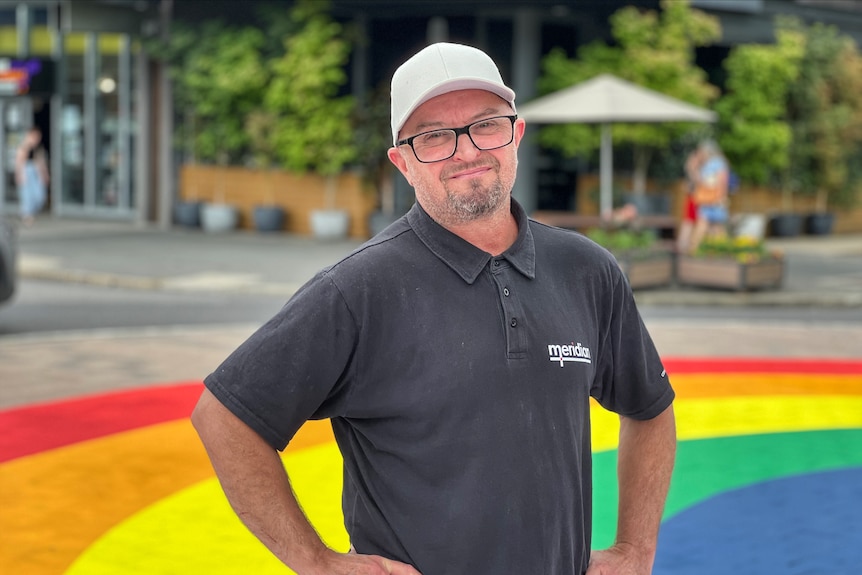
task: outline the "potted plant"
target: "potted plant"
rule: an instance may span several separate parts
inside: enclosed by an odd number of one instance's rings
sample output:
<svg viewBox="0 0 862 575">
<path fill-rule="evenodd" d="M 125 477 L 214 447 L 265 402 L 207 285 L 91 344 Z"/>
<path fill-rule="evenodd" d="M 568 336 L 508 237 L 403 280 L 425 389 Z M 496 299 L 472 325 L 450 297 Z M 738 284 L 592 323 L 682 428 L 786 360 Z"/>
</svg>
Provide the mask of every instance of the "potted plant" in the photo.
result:
<svg viewBox="0 0 862 575">
<path fill-rule="evenodd" d="M 275 153 L 285 169 L 300 173 L 313 170 L 326 178 L 324 202 L 321 208 L 313 211 L 311 217 L 312 232 L 318 237 L 335 238 L 347 236 L 349 221 L 348 212 L 337 207 L 337 191 L 338 177 L 358 156 L 353 123 L 355 104 L 354 97 L 338 95 L 348 79 L 344 69 L 352 47 L 344 37 L 343 27 L 328 16 L 328 3 L 315 0 L 300 0 L 289 13 L 297 30 L 285 39 L 285 53 L 271 63 L 272 79 L 263 98 L 266 108 L 275 118 L 272 128 Z"/>
<path fill-rule="evenodd" d="M 733 169 L 744 182 L 757 185 L 779 183 L 781 190 L 781 210 L 769 215 L 770 234 L 777 236 L 791 236 L 799 234 L 800 218 L 793 211 L 793 195 L 796 190 L 787 172 L 792 163 L 793 130 L 788 105 L 788 95 L 800 74 L 800 62 L 806 49 L 804 35 L 789 25 L 789 21 L 779 19 L 776 29 L 776 42 L 768 45 L 746 44 L 733 47 L 723 65 L 727 73 L 726 92 L 715 105 L 719 116 L 719 142 Z"/>
<path fill-rule="evenodd" d="M 852 38 L 841 34 L 836 27 L 817 23 L 807 26 L 797 20 L 788 20 L 784 24 L 805 36 L 805 51 L 800 63 L 800 75 L 789 91 L 788 104 L 793 126 L 793 160 L 791 164 L 791 176 L 798 191 L 814 197 L 814 211 L 804 216 L 805 232 L 819 235 L 831 232 L 835 216 L 829 209 L 836 207 L 851 207 L 855 201 L 862 179 L 859 162 L 862 157 L 862 58 Z"/>
<path fill-rule="evenodd" d="M 610 251 L 614 256 L 633 289 L 651 288 L 669 285 L 673 279 L 673 256 L 671 251 L 660 245 L 653 230 L 640 230 L 632 228 L 616 228 L 601 227 L 588 230 L 587 236 Z"/>
<path fill-rule="evenodd" d="M 210 21 L 197 28 L 176 26 L 172 29 L 169 45 L 159 47 L 162 57 L 170 62 L 177 104 L 184 110 L 184 120 L 182 127 L 188 148 L 192 150 L 191 161 L 216 164 L 223 172 L 209 195 L 201 194 L 201 198 L 207 198 L 200 207 L 200 224 L 207 231 L 222 231 L 235 228 L 239 219 L 239 209 L 228 201 L 230 192 L 226 187 L 228 166 L 240 164 L 248 147 L 248 136 L 245 129 L 246 117 L 261 100 L 263 89 L 269 78 L 261 57 L 261 50 L 267 40 L 261 31 L 252 27 L 230 27 L 218 21 Z"/>
<path fill-rule="evenodd" d="M 750 237 L 734 237 L 727 236 L 705 238 L 693 255 L 680 255 L 677 260 L 676 271 L 676 279 L 678 284 L 702 287 L 730 289 L 739 291 L 771 288 L 775 289 L 781 286 L 784 274 L 784 260 L 781 253 L 768 250 L 763 240 Z"/>
<path fill-rule="evenodd" d="M 273 183 L 273 166 L 275 153 L 272 135 L 272 127 L 275 123 L 275 119 L 272 114 L 262 109 L 258 109 L 248 115 L 246 122 L 246 128 L 249 135 L 252 154 L 252 161 L 255 167 L 262 171 L 265 180 L 264 189 L 264 203 L 254 206 L 252 214 L 256 230 L 262 232 L 273 232 L 280 231 L 284 228 L 285 218 L 285 209 L 276 203 L 275 189 Z"/>
<path fill-rule="evenodd" d="M 358 151 L 358 163 L 362 170 L 364 187 L 376 195 L 377 209 L 369 215 L 369 229 L 372 236 L 377 234 L 404 214 L 396 210 L 395 169 L 388 159 L 386 152 L 392 144 L 389 117 L 390 111 L 389 88 L 388 83 L 383 83 L 367 95 L 362 105 L 357 106 L 357 115 L 355 132 Z"/>
</svg>

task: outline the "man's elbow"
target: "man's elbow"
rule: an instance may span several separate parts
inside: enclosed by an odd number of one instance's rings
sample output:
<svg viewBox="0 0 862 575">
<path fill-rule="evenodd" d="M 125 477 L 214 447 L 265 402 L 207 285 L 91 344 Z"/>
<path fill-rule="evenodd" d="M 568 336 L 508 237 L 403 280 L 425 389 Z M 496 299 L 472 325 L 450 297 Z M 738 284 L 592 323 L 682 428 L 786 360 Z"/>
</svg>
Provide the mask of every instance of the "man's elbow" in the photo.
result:
<svg viewBox="0 0 862 575">
<path fill-rule="evenodd" d="M 218 422 L 223 416 L 222 412 L 227 410 L 208 389 L 204 389 L 190 416 L 190 420 L 193 427 L 198 434 L 202 441 L 206 442 L 213 430 L 220 426 Z"/>
</svg>

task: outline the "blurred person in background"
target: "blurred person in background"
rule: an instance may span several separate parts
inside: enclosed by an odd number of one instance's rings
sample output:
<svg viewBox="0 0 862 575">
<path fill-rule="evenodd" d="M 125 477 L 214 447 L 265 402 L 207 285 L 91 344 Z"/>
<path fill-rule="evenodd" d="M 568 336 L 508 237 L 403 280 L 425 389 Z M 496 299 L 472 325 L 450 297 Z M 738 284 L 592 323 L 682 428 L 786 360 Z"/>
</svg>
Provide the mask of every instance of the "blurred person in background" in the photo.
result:
<svg viewBox="0 0 862 575">
<path fill-rule="evenodd" d="M 47 164 L 47 154 L 42 144 L 42 133 L 38 127 L 33 127 L 28 130 L 16 152 L 15 175 L 19 198 L 20 214 L 24 225 L 31 225 L 36 215 L 43 207 L 46 200 L 49 181 L 49 174 Z"/>
<path fill-rule="evenodd" d="M 698 159 L 693 173 L 695 178 L 694 183 L 693 199 L 697 209 L 697 216 L 687 248 L 688 253 L 696 252 L 700 244 L 705 237 L 722 237 L 726 235 L 728 222 L 728 193 L 730 174 L 729 164 L 715 141 L 707 140 L 700 144 L 698 150 Z"/>
</svg>

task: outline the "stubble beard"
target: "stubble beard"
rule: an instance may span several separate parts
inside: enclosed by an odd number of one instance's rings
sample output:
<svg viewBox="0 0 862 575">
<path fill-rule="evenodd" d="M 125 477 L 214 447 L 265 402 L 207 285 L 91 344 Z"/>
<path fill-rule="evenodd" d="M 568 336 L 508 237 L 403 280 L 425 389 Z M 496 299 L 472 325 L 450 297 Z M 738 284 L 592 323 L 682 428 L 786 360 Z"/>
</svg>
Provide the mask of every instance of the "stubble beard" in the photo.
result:
<svg viewBox="0 0 862 575">
<path fill-rule="evenodd" d="M 417 196 L 423 206 L 438 223 L 445 226 L 462 225 L 486 218 L 495 214 L 503 208 L 508 212 L 510 194 L 513 186 L 517 163 L 517 158 L 514 159 L 510 170 L 501 170 L 500 164 L 493 156 L 490 163 L 496 171 L 496 175 L 492 182 L 486 184 L 477 180 L 471 181 L 468 190 L 456 190 L 445 181 L 446 171 L 441 175 L 445 197 L 439 198 L 430 192 L 432 183 L 421 177 L 414 180 Z M 489 161 L 485 161 L 475 166 L 487 166 Z M 460 170 L 472 168 L 474 166 L 459 166 Z"/>
</svg>

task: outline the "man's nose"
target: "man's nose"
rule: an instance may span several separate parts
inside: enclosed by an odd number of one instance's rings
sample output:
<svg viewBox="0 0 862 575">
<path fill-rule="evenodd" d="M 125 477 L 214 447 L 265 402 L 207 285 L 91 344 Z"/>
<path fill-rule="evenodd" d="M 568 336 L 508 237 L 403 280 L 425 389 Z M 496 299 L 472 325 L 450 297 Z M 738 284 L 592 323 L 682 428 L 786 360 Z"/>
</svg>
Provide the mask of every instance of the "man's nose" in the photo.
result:
<svg viewBox="0 0 862 575">
<path fill-rule="evenodd" d="M 456 145 L 455 156 L 461 158 L 471 158 L 475 157 L 481 153 L 480 149 L 476 147 L 468 133 L 463 134 L 459 134 L 456 141 Z"/>
</svg>

